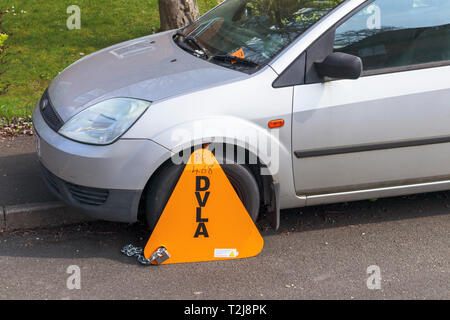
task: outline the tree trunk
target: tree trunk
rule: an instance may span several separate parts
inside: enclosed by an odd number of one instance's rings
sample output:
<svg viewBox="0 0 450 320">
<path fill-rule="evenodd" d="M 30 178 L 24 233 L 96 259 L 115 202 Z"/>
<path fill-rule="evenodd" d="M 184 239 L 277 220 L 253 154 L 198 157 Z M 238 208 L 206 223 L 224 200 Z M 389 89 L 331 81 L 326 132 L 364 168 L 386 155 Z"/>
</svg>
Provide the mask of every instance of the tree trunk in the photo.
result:
<svg viewBox="0 0 450 320">
<path fill-rule="evenodd" d="M 173 29 L 177 29 L 187 25 L 195 21 L 199 16 L 199 11 L 197 3 L 197 0 L 159 0 L 159 7 L 161 26 L 161 31 L 169 30 Z"/>
</svg>

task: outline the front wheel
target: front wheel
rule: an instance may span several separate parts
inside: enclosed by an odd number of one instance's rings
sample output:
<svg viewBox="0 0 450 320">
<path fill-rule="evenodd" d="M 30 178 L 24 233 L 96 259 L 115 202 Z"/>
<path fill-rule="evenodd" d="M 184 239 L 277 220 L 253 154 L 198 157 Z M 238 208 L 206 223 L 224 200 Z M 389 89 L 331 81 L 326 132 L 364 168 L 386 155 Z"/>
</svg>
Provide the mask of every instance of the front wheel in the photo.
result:
<svg viewBox="0 0 450 320">
<path fill-rule="evenodd" d="M 146 195 L 145 208 L 145 214 L 147 223 L 151 230 L 155 228 L 158 221 L 177 183 L 182 173 L 185 166 L 179 165 L 167 164 L 160 170 L 152 180 Z M 254 222 L 256 222 L 259 214 L 260 204 L 260 194 L 258 184 L 254 176 L 247 166 L 236 164 L 225 164 L 221 166 L 241 201 Z"/>
</svg>

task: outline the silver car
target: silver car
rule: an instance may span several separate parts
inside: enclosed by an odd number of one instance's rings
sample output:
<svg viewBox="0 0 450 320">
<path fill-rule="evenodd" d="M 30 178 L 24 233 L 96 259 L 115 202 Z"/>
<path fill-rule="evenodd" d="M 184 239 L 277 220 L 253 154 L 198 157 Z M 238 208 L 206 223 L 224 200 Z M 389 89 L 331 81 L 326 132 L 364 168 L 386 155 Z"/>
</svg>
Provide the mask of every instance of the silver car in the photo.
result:
<svg viewBox="0 0 450 320">
<path fill-rule="evenodd" d="M 76 62 L 58 75 L 37 105 L 33 115 L 38 151 L 44 177 L 50 189 L 67 203 L 83 210 L 100 219 L 133 223 L 142 217 L 154 228 L 183 169 L 186 158 L 196 148 L 212 148 L 239 196 L 253 219 L 265 212 L 276 229 L 281 209 L 450 189 L 450 0 L 316 0 L 226 0 L 188 27 L 121 43 L 88 56 Z"/>
</svg>

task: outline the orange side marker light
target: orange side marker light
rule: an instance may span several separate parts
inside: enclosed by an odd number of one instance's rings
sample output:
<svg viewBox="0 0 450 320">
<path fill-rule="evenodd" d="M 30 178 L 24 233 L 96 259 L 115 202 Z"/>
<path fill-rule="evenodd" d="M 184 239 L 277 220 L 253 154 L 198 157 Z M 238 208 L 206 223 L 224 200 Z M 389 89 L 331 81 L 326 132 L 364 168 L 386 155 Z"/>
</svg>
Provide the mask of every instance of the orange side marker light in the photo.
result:
<svg viewBox="0 0 450 320">
<path fill-rule="evenodd" d="M 282 119 L 275 119 L 277 120 L 272 120 L 268 123 L 268 127 L 271 129 L 283 127 L 285 123 L 286 122 Z"/>
</svg>

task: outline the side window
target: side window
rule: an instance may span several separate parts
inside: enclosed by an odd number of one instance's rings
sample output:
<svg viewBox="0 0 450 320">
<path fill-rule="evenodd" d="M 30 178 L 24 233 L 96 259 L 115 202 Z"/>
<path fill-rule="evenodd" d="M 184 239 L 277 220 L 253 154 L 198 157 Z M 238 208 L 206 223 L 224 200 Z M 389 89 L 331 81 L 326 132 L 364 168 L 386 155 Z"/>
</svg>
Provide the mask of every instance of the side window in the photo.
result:
<svg viewBox="0 0 450 320">
<path fill-rule="evenodd" d="M 338 27 L 336 31 L 334 47 L 334 52 L 343 52 L 358 56 L 362 59 L 365 71 L 408 66 L 420 64 L 450 60 L 450 0 L 376 0 L 364 8 Z"/>
</svg>

